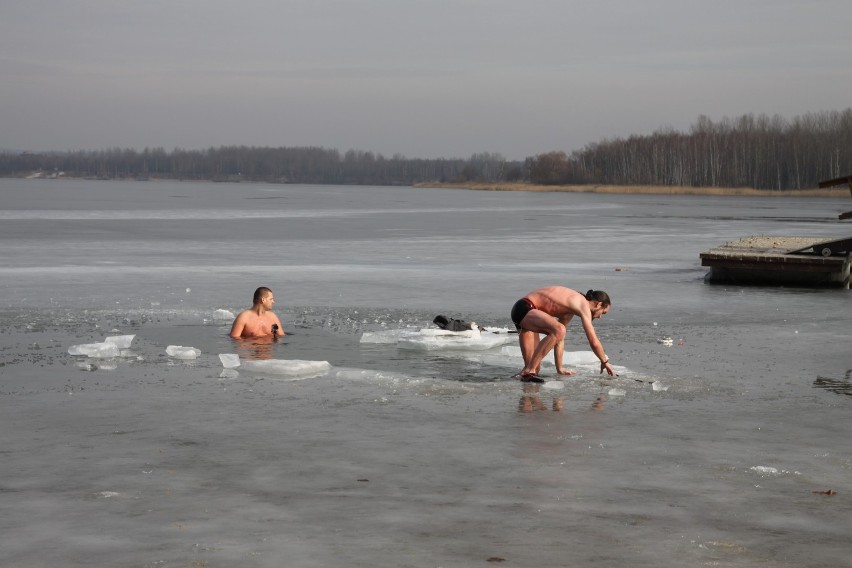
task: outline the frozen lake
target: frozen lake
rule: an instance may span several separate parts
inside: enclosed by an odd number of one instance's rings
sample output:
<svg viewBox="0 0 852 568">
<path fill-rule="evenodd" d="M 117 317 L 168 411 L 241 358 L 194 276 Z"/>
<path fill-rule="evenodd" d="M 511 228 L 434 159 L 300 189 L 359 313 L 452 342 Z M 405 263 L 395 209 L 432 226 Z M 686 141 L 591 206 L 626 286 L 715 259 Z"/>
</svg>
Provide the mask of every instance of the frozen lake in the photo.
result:
<svg viewBox="0 0 852 568">
<path fill-rule="evenodd" d="M 836 218 L 850 203 L 831 199 L 544 194 L 401 188 L 0 179 L 0 449 L 0 566 L 469 566 L 504 560 L 506 566 L 848 566 L 852 547 L 847 536 L 852 499 L 850 297 L 849 291 L 707 285 L 698 255 L 710 247 L 751 234 L 847 237 L 851 227 Z M 583 358 L 588 346 L 576 322 L 570 328 L 567 345 L 579 374 L 537 388 L 511 379 L 522 365 L 511 337 L 488 348 L 407 348 L 397 340 L 427 328 L 438 314 L 475 321 L 488 329 L 507 330 L 510 307 L 527 291 L 550 284 L 607 290 L 614 308 L 595 326 L 620 376 L 607 381 Z M 245 346 L 226 337 L 230 322 L 220 314 L 248 308 L 254 288 L 271 286 L 288 335 L 278 344 Z M 317 375 L 294 376 L 223 368 L 220 353 L 252 359 L 327 361 L 331 367 Z M 135 335 L 131 346 L 115 358 L 71 356 L 68 349 L 116 335 Z M 169 357 L 167 346 L 194 347 L 195 359 Z"/>
</svg>

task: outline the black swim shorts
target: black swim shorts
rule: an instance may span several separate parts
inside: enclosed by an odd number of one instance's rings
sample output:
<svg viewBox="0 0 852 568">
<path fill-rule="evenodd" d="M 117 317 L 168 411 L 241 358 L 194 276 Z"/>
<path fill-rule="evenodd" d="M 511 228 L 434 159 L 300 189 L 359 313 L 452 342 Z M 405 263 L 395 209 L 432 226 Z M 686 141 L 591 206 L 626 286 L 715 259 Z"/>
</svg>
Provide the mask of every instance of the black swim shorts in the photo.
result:
<svg viewBox="0 0 852 568">
<path fill-rule="evenodd" d="M 522 298 L 513 305 L 511 312 L 511 319 L 519 330 L 520 328 L 520 324 L 521 322 L 530 310 L 536 309 L 533 303 L 528 298 Z"/>
</svg>

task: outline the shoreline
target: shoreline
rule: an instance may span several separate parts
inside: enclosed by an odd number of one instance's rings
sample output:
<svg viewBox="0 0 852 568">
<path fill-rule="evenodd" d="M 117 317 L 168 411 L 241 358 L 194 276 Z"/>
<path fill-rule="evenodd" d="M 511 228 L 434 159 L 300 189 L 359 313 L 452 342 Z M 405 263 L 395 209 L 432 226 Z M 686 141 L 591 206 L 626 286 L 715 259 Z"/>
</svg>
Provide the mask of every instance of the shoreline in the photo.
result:
<svg viewBox="0 0 852 568">
<path fill-rule="evenodd" d="M 822 188 L 779 190 L 767 190 L 744 187 L 739 188 L 702 186 L 622 185 L 592 184 L 558 185 L 541 185 L 518 182 L 418 182 L 409 187 L 421 189 L 448 189 L 486 191 L 498 191 L 578 193 L 672 195 L 717 196 L 774 197 L 805 197 L 844 198 L 848 195 L 852 196 L 852 189 L 842 186 Z M 165 177 L 135 178 L 91 178 L 61 175 L 54 177 L 32 176 L 23 177 L 7 176 L 0 176 L 0 179 L 105 181 L 208 183 L 261 183 L 291 185 L 287 183 L 243 179 L 233 180 L 171 178 Z M 298 185 L 325 185 L 323 184 L 294 184 Z M 361 184 L 342 184 L 356 186 Z"/>
<path fill-rule="evenodd" d="M 844 187 L 791 190 L 761 190 L 750 188 L 704 187 L 681 186 L 617 185 L 592 184 L 584 185 L 561 185 L 547 186 L 523 183 L 507 182 L 465 182 L 461 183 L 439 182 L 424 182 L 413 185 L 416 188 L 451 189 L 462 189 L 484 191 L 510 191 L 627 194 L 686 195 L 709 196 L 787 197 L 816 197 L 839 198 L 849 196 L 850 190 Z"/>
</svg>

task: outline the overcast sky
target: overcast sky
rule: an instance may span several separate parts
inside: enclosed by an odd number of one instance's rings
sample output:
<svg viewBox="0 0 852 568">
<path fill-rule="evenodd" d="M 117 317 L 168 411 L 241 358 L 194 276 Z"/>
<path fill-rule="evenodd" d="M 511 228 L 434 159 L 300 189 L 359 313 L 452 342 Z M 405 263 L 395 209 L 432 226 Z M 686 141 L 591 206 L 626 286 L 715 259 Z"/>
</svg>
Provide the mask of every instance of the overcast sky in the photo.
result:
<svg viewBox="0 0 852 568">
<path fill-rule="evenodd" d="M 569 152 L 608 138 L 651 133 L 663 126 L 686 132 L 701 114 L 716 120 L 751 113 L 793 117 L 813 112 L 848 109 L 852 104 L 852 0 L 142 0 L 0 0 L 0 149 L 41 151 L 152 147 L 198 149 L 224 145 L 275 146 L 318 146 L 405 155 L 410 158 L 467 157 L 474 153 L 493 152 L 515 160 L 554 150 Z"/>
</svg>

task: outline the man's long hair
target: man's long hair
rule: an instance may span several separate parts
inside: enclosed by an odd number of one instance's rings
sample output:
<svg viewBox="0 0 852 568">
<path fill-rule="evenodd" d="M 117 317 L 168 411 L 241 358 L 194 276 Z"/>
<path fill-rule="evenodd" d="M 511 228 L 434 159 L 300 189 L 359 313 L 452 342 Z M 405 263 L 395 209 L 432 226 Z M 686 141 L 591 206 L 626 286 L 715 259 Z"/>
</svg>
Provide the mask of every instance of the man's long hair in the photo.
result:
<svg viewBox="0 0 852 568">
<path fill-rule="evenodd" d="M 602 291 L 589 290 L 585 295 L 585 298 L 590 301 L 596 301 L 611 306 L 611 301 L 609 296 L 606 292 Z"/>
</svg>

